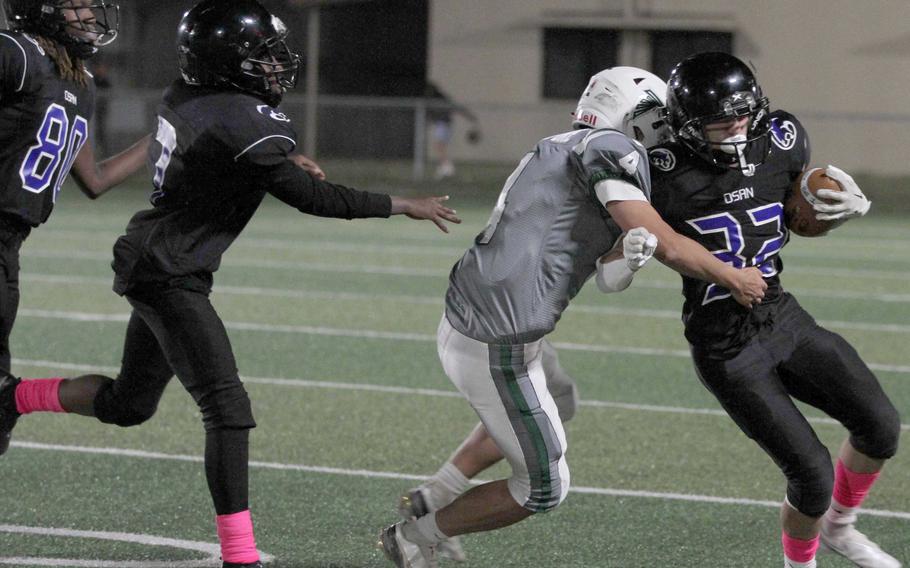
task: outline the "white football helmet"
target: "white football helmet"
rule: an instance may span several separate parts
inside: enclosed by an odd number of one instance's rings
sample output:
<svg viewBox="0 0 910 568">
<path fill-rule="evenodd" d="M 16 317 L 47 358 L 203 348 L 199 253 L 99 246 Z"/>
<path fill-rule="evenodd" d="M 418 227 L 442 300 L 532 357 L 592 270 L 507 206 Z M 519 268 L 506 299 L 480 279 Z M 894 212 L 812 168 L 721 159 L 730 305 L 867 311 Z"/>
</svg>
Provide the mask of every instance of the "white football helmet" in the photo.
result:
<svg viewBox="0 0 910 568">
<path fill-rule="evenodd" d="M 670 132 L 662 115 L 666 100 L 667 85 L 662 79 L 647 71 L 633 67 L 620 66 L 606 69 L 592 76 L 586 89 L 580 98 L 574 114 L 573 127 L 610 128 L 618 130 L 647 147 L 654 146 L 669 140 Z"/>
</svg>

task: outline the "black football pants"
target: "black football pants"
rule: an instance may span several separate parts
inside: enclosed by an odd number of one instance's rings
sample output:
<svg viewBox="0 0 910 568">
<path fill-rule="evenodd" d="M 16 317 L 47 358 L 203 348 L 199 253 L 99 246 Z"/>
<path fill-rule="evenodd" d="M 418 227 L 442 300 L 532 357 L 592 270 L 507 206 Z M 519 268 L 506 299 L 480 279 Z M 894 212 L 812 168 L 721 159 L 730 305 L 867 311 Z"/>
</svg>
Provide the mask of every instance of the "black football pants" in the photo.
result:
<svg viewBox="0 0 910 568">
<path fill-rule="evenodd" d="M 7 374 L 11 371 L 11 356 L 9 344 L 9 339 L 17 314 L 20 296 L 19 287 L 19 249 L 27 234 L 12 230 L 4 226 L 0 219 L 0 373 Z"/>
<path fill-rule="evenodd" d="M 204 293 L 178 288 L 159 288 L 129 292 L 128 298 L 133 310 L 127 329 L 120 376 L 98 392 L 95 401 L 95 414 L 104 422 L 128 426 L 141 423 L 153 415 L 169 379 L 175 374 L 200 408 L 206 432 L 205 465 L 207 478 L 217 515 L 235 513 L 248 508 L 248 431 L 255 426 L 248 396 L 240 380 L 230 342 L 222 322 Z"/>
<path fill-rule="evenodd" d="M 888 459 L 896 453 L 900 430 L 900 417 L 876 378 L 851 345 L 838 335 L 818 326 L 790 294 L 784 294 L 771 320 L 738 354 L 727 360 L 714 359 L 693 347 L 693 357 L 700 379 L 744 432 L 764 449 L 786 475 L 788 482 L 787 496 L 790 503 L 806 516 L 818 517 L 828 508 L 833 488 L 833 469 L 830 455 L 794 402 L 793 398 L 815 407 L 842 423 L 849 431 L 851 444 L 860 452 L 874 459 Z"/>
</svg>

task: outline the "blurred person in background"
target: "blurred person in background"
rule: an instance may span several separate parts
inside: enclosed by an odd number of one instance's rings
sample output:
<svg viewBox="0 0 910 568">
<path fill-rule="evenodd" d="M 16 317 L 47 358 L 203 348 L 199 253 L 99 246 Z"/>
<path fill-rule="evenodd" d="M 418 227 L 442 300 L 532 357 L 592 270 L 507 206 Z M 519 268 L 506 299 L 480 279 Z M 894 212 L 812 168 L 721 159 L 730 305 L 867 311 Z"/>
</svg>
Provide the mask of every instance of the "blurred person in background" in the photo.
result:
<svg viewBox="0 0 910 568">
<path fill-rule="evenodd" d="M 97 0 L 2 0 L 10 30 L 0 30 L 0 272 L 0 385 L 9 384 L 11 360 L 9 339 L 19 305 L 19 249 L 31 230 L 48 220 L 58 194 L 71 169 L 75 181 L 84 194 L 94 199 L 142 167 L 149 143 L 148 136 L 121 154 L 96 164 L 93 144 L 87 142 L 90 136 L 89 125 L 94 112 L 95 86 L 92 75 L 86 70 L 85 62 L 117 37 L 119 24 L 119 8 L 116 2 Z M 0 454 L 6 449 L 9 439 L 0 432 Z"/>
<path fill-rule="evenodd" d="M 361 191 L 327 182 L 316 164 L 293 153 L 297 136 L 290 120 L 278 107 L 286 90 L 295 86 L 300 58 L 289 49 L 285 24 L 255 0 L 203 0 L 184 15 L 177 30 L 177 51 L 182 76 L 168 88 L 158 109 L 158 131 L 147 155 L 152 177 L 151 208 L 136 213 L 114 247 L 115 292 L 126 297 L 133 308 L 124 343 L 121 370 L 116 380 L 100 375 L 45 379 L 4 378 L 0 384 L 0 435 L 5 448 L 19 416 L 33 412 L 68 412 L 97 418 L 101 422 L 126 427 L 142 424 L 154 414 L 167 384 L 175 374 L 199 406 L 205 433 L 204 468 L 213 503 L 224 568 L 260 567 L 248 499 L 249 430 L 256 426 L 249 398 L 241 381 L 226 328 L 208 298 L 224 252 L 239 235 L 268 193 L 307 214 L 346 219 L 403 215 L 418 220 L 430 220 L 446 232 L 446 222 L 461 222 L 443 202 L 445 197 L 405 198 Z"/>
<path fill-rule="evenodd" d="M 437 163 L 437 168 L 435 172 L 435 179 L 440 180 L 454 176 L 455 172 L 455 165 L 451 158 L 449 150 L 453 134 L 453 119 L 455 115 L 460 115 L 470 121 L 471 125 L 467 135 L 467 141 L 471 144 L 477 144 L 480 140 L 481 136 L 479 124 L 475 115 L 467 107 L 457 104 L 434 83 L 429 82 L 425 90 L 425 96 L 429 101 L 426 113 L 427 120 L 429 124 L 432 150 Z"/>
<path fill-rule="evenodd" d="M 725 264 L 695 242 L 674 232 L 650 205 L 650 176 L 645 146 L 657 145 L 668 133 L 661 117 L 667 85 L 655 75 L 633 67 L 614 67 L 594 75 L 579 100 L 571 131 L 543 139 L 526 155 L 506 181 L 486 228 L 451 271 L 444 313 L 437 332 L 438 353 L 445 373 L 474 409 L 481 421 L 448 461 L 427 481 L 400 498 L 399 513 L 403 520 L 380 531 L 379 546 L 398 568 L 424 568 L 437 566 L 437 552 L 459 559 L 465 557 L 455 536 L 506 527 L 537 513 L 551 511 L 565 499 L 570 485 L 563 423 L 574 415 L 577 402 L 575 383 L 561 368 L 555 351 L 547 340 L 568 304 L 592 275 L 603 292 L 619 292 L 630 285 L 634 272 L 653 255 L 674 270 L 733 289 L 737 300 L 746 307 L 761 300 L 766 286 L 756 268 L 740 270 Z M 468 489 L 468 479 L 505 457 L 510 464 L 512 476 Z"/>
</svg>

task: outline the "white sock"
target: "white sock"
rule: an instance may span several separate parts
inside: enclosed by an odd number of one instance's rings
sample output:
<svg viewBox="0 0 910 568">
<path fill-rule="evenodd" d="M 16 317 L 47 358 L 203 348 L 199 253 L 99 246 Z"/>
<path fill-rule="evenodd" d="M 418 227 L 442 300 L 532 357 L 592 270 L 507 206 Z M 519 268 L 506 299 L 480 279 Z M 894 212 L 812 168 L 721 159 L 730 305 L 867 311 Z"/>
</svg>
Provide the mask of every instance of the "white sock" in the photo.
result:
<svg viewBox="0 0 910 568">
<path fill-rule="evenodd" d="M 814 558 L 808 562 L 804 563 L 794 561 L 785 557 L 785 568 L 817 568 L 817 564 Z"/>
<path fill-rule="evenodd" d="M 424 486 L 429 492 L 432 508 L 437 510 L 447 505 L 464 492 L 470 484 L 470 482 L 459 469 L 450 462 L 446 462 L 428 482 Z"/>
<path fill-rule="evenodd" d="M 825 520 L 830 523 L 836 525 L 845 525 L 854 523 L 856 520 L 856 514 L 859 508 L 857 507 L 846 507 L 832 499 L 831 505 L 825 514 Z"/>
<path fill-rule="evenodd" d="M 402 533 L 405 539 L 419 545 L 427 546 L 436 544 L 450 537 L 440 531 L 436 522 L 436 513 L 432 512 L 418 519 L 404 522 L 401 527 Z"/>
</svg>

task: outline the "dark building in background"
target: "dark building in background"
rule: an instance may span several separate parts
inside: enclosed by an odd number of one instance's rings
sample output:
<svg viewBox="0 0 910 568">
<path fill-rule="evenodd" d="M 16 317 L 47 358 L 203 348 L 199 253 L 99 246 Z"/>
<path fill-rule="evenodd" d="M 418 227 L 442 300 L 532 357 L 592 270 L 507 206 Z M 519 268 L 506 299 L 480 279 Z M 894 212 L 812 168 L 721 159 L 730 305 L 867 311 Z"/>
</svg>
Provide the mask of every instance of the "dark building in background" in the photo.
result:
<svg viewBox="0 0 910 568">
<path fill-rule="evenodd" d="M 427 76 L 428 0 L 372 0 L 363 2 L 350 2 L 324 6 L 320 10 L 320 94 L 331 96 L 419 97 L 423 94 Z M 407 158 L 413 156 L 415 113 L 411 106 L 369 107 L 341 104 L 325 104 L 320 107 L 318 144 L 320 155 L 339 157 Z"/>
<path fill-rule="evenodd" d="M 320 6 L 319 94 L 323 96 L 319 109 L 318 149 L 321 156 L 340 157 L 412 157 L 415 119 L 413 109 L 404 107 L 367 107 L 332 100 L 337 96 L 418 97 L 424 91 L 427 73 L 428 0 L 363 0 L 324 4 Z M 119 85 L 148 89 L 163 89 L 179 76 L 174 45 L 176 27 L 183 13 L 196 3 L 192 0 L 121 0 L 123 17 L 122 34 L 117 47 L 110 55 L 114 75 Z M 291 31 L 289 43 L 306 60 L 309 9 L 281 0 L 259 0 L 269 9 L 280 16 Z M 305 117 L 301 98 L 306 90 L 306 70 L 302 68 L 298 88 L 286 100 L 287 110 L 302 137 Z"/>
<path fill-rule="evenodd" d="M 603 69 L 619 65 L 619 53 L 624 39 L 622 30 L 602 28 L 549 27 L 543 29 L 543 97 L 549 99 L 575 99 L 584 88 L 591 76 Z M 704 51 L 733 52 L 733 34 L 728 32 L 681 30 L 655 30 L 647 32 L 651 53 L 650 71 L 666 81 L 674 65 L 687 56 Z"/>
<path fill-rule="evenodd" d="M 652 72 L 665 80 L 669 77 L 670 71 L 681 59 L 693 54 L 706 51 L 714 51 L 733 54 L 733 34 L 728 32 L 700 31 L 654 31 L 650 33 L 652 49 Z"/>
<path fill-rule="evenodd" d="M 543 33 L 544 66 L 543 71 L 543 97 L 548 98 L 577 99 L 592 75 L 606 68 L 617 66 L 620 34 L 617 30 L 603 29 L 568 28 L 544 28 Z"/>
</svg>

